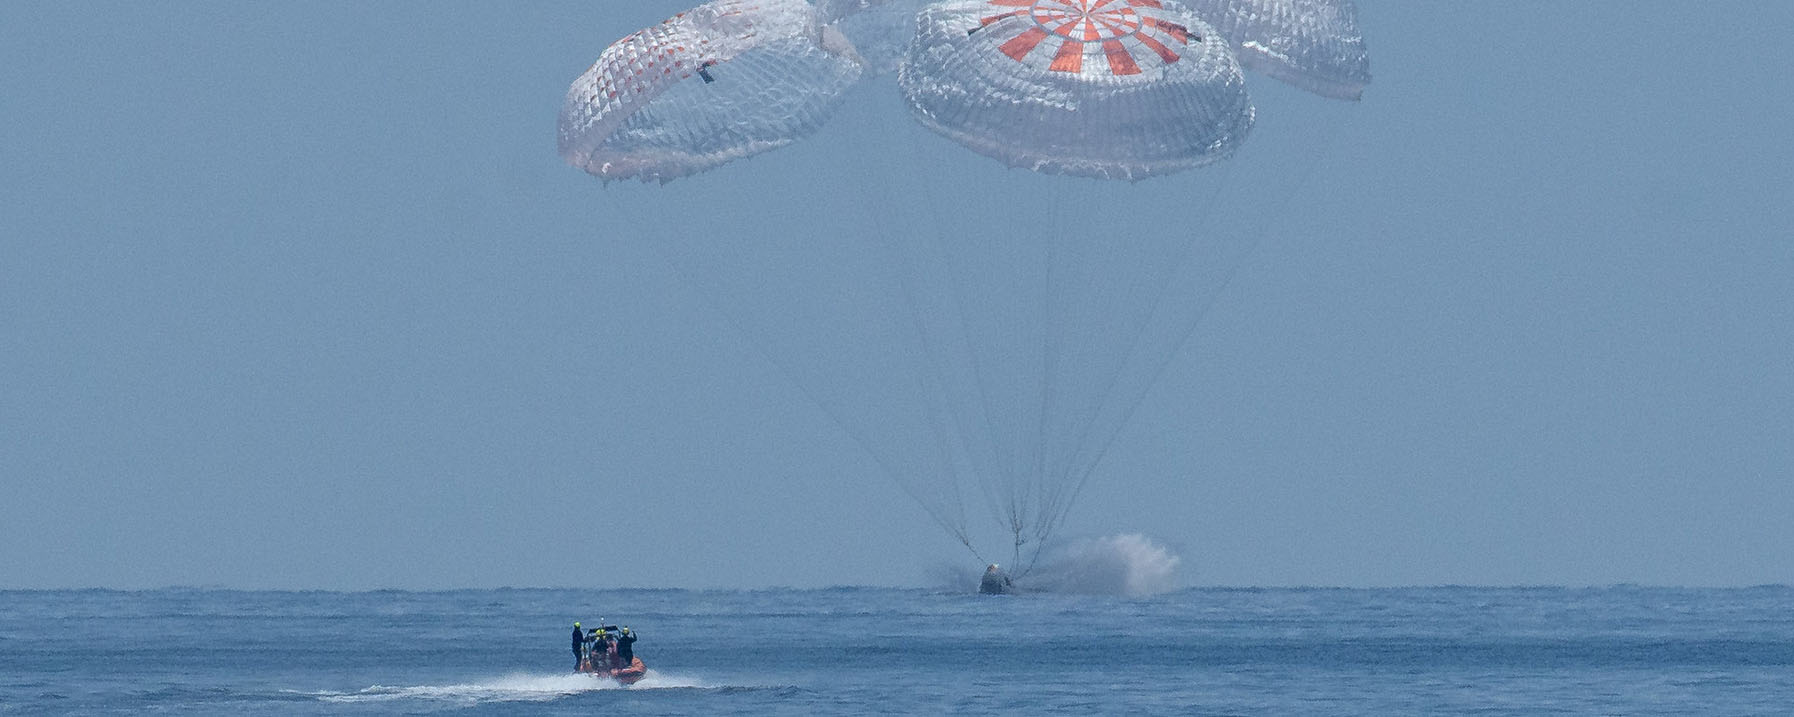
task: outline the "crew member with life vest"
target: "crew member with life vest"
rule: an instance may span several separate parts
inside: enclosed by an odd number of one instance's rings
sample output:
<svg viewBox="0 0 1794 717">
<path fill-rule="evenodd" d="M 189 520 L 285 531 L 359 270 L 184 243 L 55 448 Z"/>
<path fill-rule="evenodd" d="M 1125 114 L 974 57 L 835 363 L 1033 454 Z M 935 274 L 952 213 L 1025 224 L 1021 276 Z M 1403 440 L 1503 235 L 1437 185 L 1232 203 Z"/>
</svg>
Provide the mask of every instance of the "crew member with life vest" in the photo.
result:
<svg viewBox="0 0 1794 717">
<path fill-rule="evenodd" d="M 620 629 L 620 634 L 616 639 L 616 658 L 615 669 L 625 669 L 629 668 L 634 658 L 632 645 L 637 639 L 629 627 L 625 626 Z"/>
<path fill-rule="evenodd" d="M 579 670 L 585 656 L 584 649 L 585 635 L 579 622 L 574 622 L 572 632 L 571 648 L 575 658 L 575 671 Z"/>
<path fill-rule="evenodd" d="M 589 653 L 589 662 L 596 670 L 612 669 L 616 667 L 615 657 L 616 631 L 608 630 L 605 626 L 601 626 L 593 632 L 593 637 Z"/>
</svg>

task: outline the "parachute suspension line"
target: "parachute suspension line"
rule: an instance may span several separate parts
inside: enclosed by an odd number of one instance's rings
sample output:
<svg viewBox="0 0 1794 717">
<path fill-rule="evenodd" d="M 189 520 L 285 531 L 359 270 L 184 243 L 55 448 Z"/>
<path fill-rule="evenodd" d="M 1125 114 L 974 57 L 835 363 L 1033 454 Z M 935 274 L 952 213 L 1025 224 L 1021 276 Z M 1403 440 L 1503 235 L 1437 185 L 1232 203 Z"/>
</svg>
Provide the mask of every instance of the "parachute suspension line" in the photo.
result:
<svg viewBox="0 0 1794 717">
<path fill-rule="evenodd" d="M 917 238 L 903 235 L 897 228 L 901 224 L 890 216 L 882 216 L 877 223 L 877 233 L 889 253 L 901 266 L 898 278 L 907 311 L 907 325 L 922 346 L 922 359 L 927 368 L 918 378 L 927 384 L 920 387 L 928 406 L 927 413 L 929 426 L 941 458 L 941 469 L 948 473 L 954 524 L 953 534 L 983 563 L 983 558 L 972 542 L 965 514 L 961 471 L 954 436 L 964 434 L 959 414 L 951 409 L 952 386 L 936 360 L 935 344 L 922 320 L 925 310 L 920 299 L 920 267 L 914 260 L 914 252 L 905 249 Z M 895 196 L 891 172 L 872 172 L 877 178 L 876 193 L 861 193 L 867 204 L 868 216 L 876 216 L 891 206 L 888 202 L 872 199 Z M 881 121 L 894 113 L 879 112 Z M 888 125 L 882 135 L 892 136 Z M 949 507 L 944 504 L 940 507 L 944 512 Z"/>
<path fill-rule="evenodd" d="M 975 405 L 979 420 L 983 425 L 984 440 L 976 442 L 983 446 L 983 459 L 973 468 L 981 474 L 975 480 L 984 501 L 984 507 L 1000 524 L 1006 521 L 999 508 L 1004 502 L 1001 478 L 1006 474 L 1006 462 L 999 453 L 998 430 L 993 418 L 992 401 L 989 384 L 986 379 L 987 371 L 974 343 L 974 334 L 966 310 L 966 299 L 963 295 L 961 277 L 947 258 L 945 231 L 936 231 L 929 246 L 935 251 L 947 275 L 948 299 L 952 305 L 954 321 L 962 340 L 958 343 L 961 352 L 960 365 L 972 373 L 972 381 L 978 393 L 978 401 Z"/>
<path fill-rule="evenodd" d="M 1177 339 L 1173 342 L 1176 349 L 1169 352 L 1154 365 L 1144 386 L 1149 387 L 1155 384 L 1192 334 L 1202 318 L 1219 298 L 1222 292 L 1238 273 L 1238 267 L 1245 262 L 1243 255 L 1241 260 L 1227 270 L 1216 291 L 1203 299 L 1197 314 L 1177 331 Z M 1068 502 L 1074 502 L 1085 486 L 1102 459 L 1114 444 L 1120 433 L 1120 428 L 1125 426 L 1143 401 L 1147 390 L 1143 387 L 1137 397 L 1124 402 L 1121 418 L 1115 429 L 1082 466 L 1072 486 Z M 1252 254 L 1261 242 L 1256 233 L 1248 242 L 1245 252 L 1246 256 Z"/>
<path fill-rule="evenodd" d="M 965 204 L 966 198 L 948 193 L 929 178 L 928 172 L 919 169 L 912 175 L 919 179 L 928 202 L 933 207 L 947 208 L 946 212 L 922 211 L 930 216 L 930 232 L 917 249 L 929 255 L 919 265 L 935 267 L 942 280 L 939 286 L 943 301 L 948 304 L 938 322 L 948 328 L 959 339 L 952 342 L 954 350 L 941 352 L 941 361 L 952 360 L 961 371 L 970 374 L 970 384 L 963 393 L 975 395 L 977 400 L 968 401 L 963 396 L 955 404 L 963 413 L 976 414 L 968 422 L 968 436 L 975 429 L 982 435 L 982 440 L 968 440 L 968 444 L 980 447 L 972 480 L 981 499 L 981 508 L 997 525 L 1007 525 L 1012 518 L 1002 508 L 1011 504 L 1010 480 L 1013 458 L 1004 449 L 1008 445 L 1002 438 L 990 377 L 992 368 L 986 364 L 988 340 L 973 323 L 967 307 L 976 303 L 967 293 L 973 282 L 963 262 L 955 257 L 954 251 L 970 251 L 967 242 L 979 242 L 979 237 L 953 238 L 942 220 L 964 223 L 973 212 Z M 912 126 L 909 135 L 917 148 L 911 155 L 920 159 L 925 136 Z"/>
<path fill-rule="evenodd" d="M 925 280 L 931 266 L 951 267 L 944 256 L 930 257 L 929 248 L 940 250 L 945 246 L 947 231 L 936 208 L 943 206 L 943 197 L 931 196 L 922 214 L 930 219 L 926 231 L 908 234 L 897 228 L 909 225 L 897 220 L 884 222 L 883 233 L 893 257 L 904 265 L 899 277 L 909 325 L 921 343 L 923 359 L 935 390 L 929 393 L 932 400 L 928 420 L 941 448 L 946 470 L 951 471 L 948 487 L 952 495 L 952 507 L 958 520 L 956 536 L 980 562 L 985 562 L 984 555 L 974 546 L 965 512 L 965 483 L 974 484 L 987 505 L 991 502 L 987 487 L 978 478 L 981 463 L 988 465 L 988 459 L 981 459 L 967 438 L 974 429 L 966 411 L 955 409 L 955 383 L 945 362 L 951 351 L 942 344 L 954 344 L 953 334 L 964 336 L 968 331 L 963 321 L 936 338 L 924 319 L 933 316 L 927 307 Z M 920 134 L 912 124 L 904 123 L 901 129 L 889 126 L 892 118 L 901 117 L 902 113 L 879 113 L 886 125 L 882 137 L 900 136 L 906 129 L 913 145 Z M 897 196 L 890 172 L 878 172 L 885 183 L 879 197 Z M 930 194 L 935 194 L 936 186 L 932 181 L 914 182 Z M 915 161 L 921 156 L 920 147 L 914 151 L 902 153 L 907 161 Z M 962 467 L 971 474 L 963 476 L 959 458 L 962 453 L 970 465 Z M 923 177 L 919 167 L 901 176 Z M 989 432 L 989 416 L 982 416 Z M 885 202 L 874 202 L 882 206 L 892 206 Z M 949 276 L 948 286 L 956 286 Z"/>
<path fill-rule="evenodd" d="M 997 406 L 991 376 L 1001 373 L 987 363 L 988 350 L 981 351 L 980 343 L 987 349 L 991 340 L 974 329 L 967 310 L 969 302 L 965 294 L 971 280 L 962 270 L 955 270 L 959 263 L 948 261 L 949 285 L 954 297 L 954 309 L 965 336 L 966 365 L 970 367 L 979 397 L 978 405 L 986 426 L 986 444 L 991 452 L 989 467 L 979 482 L 986 496 L 986 506 L 1001 527 L 1014 524 L 1016 445 L 1011 441 L 1005 441 L 996 416 L 1005 415 Z M 949 256 L 945 232 L 936 236 L 937 247 L 944 259 Z"/>
<path fill-rule="evenodd" d="M 1090 441 L 1095 440 L 1094 453 L 1080 462 L 1078 454 L 1072 457 L 1070 489 L 1065 498 L 1066 506 L 1073 504 L 1104 457 L 1160 375 L 1180 351 L 1181 347 L 1229 284 L 1258 240 L 1256 234 L 1247 238 L 1247 249 L 1236 256 L 1228 258 L 1220 279 L 1213 288 L 1199 291 L 1199 303 L 1181 327 L 1173 329 L 1176 337 L 1162 353 L 1156 367 L 1148 368 L 1146 378 L 1135 387 L 1132 396 L 1117 396 L 1113 383 L 1103 392 L 1104 408 L 1110 400 L 1120 400 L 1121 415 L 1105 436 L 1085 436 L 1080 439 L 1079 454 L 1091 448 Z M 1181 271 L 1190 265 L 1199 244 L 1205 243 L 1205 237 L 1193 232 L 1180 245 L 1172 267 L 1155 292 L 1152 316 L 1158 316 L 1166 300 L 1169 287 Z M 1205 198 L 1202 210 L 1205 215 L 1214 212 L 1229 189 L 1236 186 L 1235 174 L 1239 163 L 1230 159 L 1222 168 L 1215 185 Z M 1138 352 L 1138 344 L 1147 330 L 1143 325 L 1129 349 L 1130 358 Z M 1212 241 L 1225 242 L 1226 237 L 1216 237 Z"/>
<path fill-rule="evenodd" d="M 916 167 L 905 174 L 916 178 L 930 204 L 919 212 L 928 218 L 929 234 L 915 244 L 917 252 L 925 254 L 917 266 L 926 266 L 931 259 L 939 268 L 945 288 L 943 300 L 951 304 L 948 325 L 957 331 L 960 341 L 950 341 L 960 350 L 959 365 L 971 373 L 971 381 L 979 399 L 970 408 L 978 413 L 975 420 L 961 420 L 966 424 L 982 424 L 984 440 L 967 442 L 971 455 L 974 460 L 973 470 L 981 474 L 973 479 L 984 499 L 984 506 L 1000 526 L 1009 522 L 1000 507 L 1010 503 L 1007 477 L 1012 461 L 1001 454 L 1000 432 L 993 416 L 995 412 L 989 377 L 991 372 L 978 349 L 978 340 L 966 308 L 969 300 L 964 293 L 968 278 L 958 268 L 959 262 L 952 261 L 948 233 L 942 222 L 945 216 L 935 208 L 952 207 L 946 214 L 958 218 L 967 208 L 949 202 L 964 198 L 943 196 L 939 184 L 926 179 L 927 173 Z M 913 149 L 904 155 L 907 160 L 920 163 L 927 152 L 922 142 L 934 139 L 912 123 L 904 131 Z M 940 360 L 949 352 L 941 351 Z"/>
<path fill-rule="evenodd" d="M 1150 245 L 1158 233 L 1123 224 L 1094 236 L 1085 245 L 1093 250 L 1093 256 L 1081 257 L 1075 266 L 1086 267 L 1089 274 L 1081 284 L 1089 288 L 1086 311 L 1100 324 L 1086 328 L 1096 335 L 1098 326 L 1118 328 L 1123 333 L 1117 337 L 1113 331 L 1101 335 L 1102 350 L 1086 357 L 1089 364 L 1081 371 L 1101 381 L 1085 390 L 1084 403 L 1077 407 L 1078 420 L 1066 424 L 1057 445 L 1055 474 L 1041 511 L 1043 533 L 1054 533 L 1069 510 L 1063 491 L 1072 474 L 1072 458 L 1082 450 L 1088 435 L 1105 424 L 1103 407 L 1114 386 L 1127 371 L 1137 351 L 1138 336 L 1149 328 L 1151 317 L 1168 278 L 1155 280 L 1154 270 L 1164 272 L 1168 262 L 1157 258 L 1151 249 L 1138 256 L 1128 253 Z M 1093 184 L 1091 192 L 1118 189 L 1109 180 L 1087 180 Z M 1130 184 L 1127 189 L 1130 195 L 1139 190 L 1140 184 Z M 1130 308 L 1145 305 L 1144 315 Z M 1128 327 L 1130 313 L 1137 325 Z M 1158 260 L 1141 263 L 1142 258 Z"/>
<path fill-rule="evenodd" d="M 1028 542 L 1024 534 L 1028 528 L 1031 500 L 1040 486 L 1039 457 L 1043 444 L 1040 439 L 1046 418 L 1049 387 L 1047 373 L 1050 357 L 1047 347 L 1052 322 L 1051 301 L 1051 237 L 1041 250 L 1041 285 L 1037 289 L 1039 332 L 1041 358 L 1038 381 L 1032 392 L 1037 406 L 1033 430 L 1023 420 L 1025 405 L 1017 405 L 1014 445 L 1016 461 L 1004 478 L 1009 494 L 1005 508 L 1008 515 L 1007 527 L 1012 543 L 1011 565 L 1018 564 L 1022 546 Z M 1017 391 L 1016 398 L 1026 400 L 1023 392 Z M 1017 241 L 1025 241 L 1025 237 L 1013 237 Z M 1023 370 L 1021 366 L 1015 366 L 1015 372 Z M 1023 360 L 1025 353 L 1015 357 Z"/>
<path fill-rule="evenodd" d="M 979 480 L 979 475 L 989 475 L 992 469 L 991 442 L 968 440 L 982 422 L 985 436 L 996 436 L 988 411 L 967 411 L 952 399 L 960 393 L 947 363 L 956 345 L 961 353 L 959 365 L 975 373 L 978 367 L 968 337 L 970 333 L 957 278 L 946 256 L 947 232 L 940 209 L 947 205 L 935 182 L 923 180 L 910 183 L 923 189 L 927 203 L 908 212 L 924 216 L 927 227 L 911 236 L 888 230 L 913 224 L 896 217 L 882 224 L 893 255 L 903 263 L 902 288 L 911 326 L 923 344 L 923 358 L 938 390 L 939 404 L 951 422 L 949 427 L 935 412 L 929 415 L 937 433 L 946 433 L 950 427 L 959 440 L 955 445 L 962 449 L 972 475 L 961 478 L 957 461 L 951 461 L 954 472 L 950 485 L 959 521 L 955 536 L 981 562 L 987 562 L 972 540 L 965 516 L 964 482 L 973 483 L 987 508 L 997 505 L 989 481 Z M 911 151 L 900 152 L 900 162 L 916 163 L 898 176 L 925 178 L 920 128 L 906 122 L 900 127 L 884 127 L 883 137 L 907 136 Z M 950 289 L 933 298 L 952 303 L 952 313 L 946 317 L 927 311 L 921 298 L 928 295 L 923 278 L 932 266 L 948 274 L 942 283 Z M 932 335 L 924 318 L 933 318 L 938 322 L 957 317 L 957 324 L 948 323 L 938 338 Z M 880 197 L 898 196 L 889 185 Z M 880 118 L 899 117 L 905 113 L 880 113 Z M 889 181 L 892 172 L 877 173 Z M 984 388 L 982 381 L 974 380 L 981 392 Z"/>
<path fill-rule="evenodd" d="M 661 257 L 685 285 L 717 314 L 726 318 L 739 334 L 746 338 L 753 349 L 774 366 L 789 383 L 797 387 L 809 402 L 816 406 L 909 495 L 922 506 L 931 519 L 970 548 L 970 537 L 961 520 L 958 525 L 939 510 L 926 496 L 917 490 L 913 481 L 905 479 L 904 474 L 883 455 L 869 438 L 841 415 L 839 411 L 800 378 L 796 368 L 783 360 L 752 331 L 749 323 L 706 288 L 710 284 L 700 281 L 680 262 L 663 255 Z M 695 236 L 696 232 L 686 231 L 680 233 L 686 236 Z M 666 247 L 675 242 L 665 242 Z"/>
<path fill-rule="evenodd" d="M 910 151 L 899 151 L 900 172 L 873 172 L 887 179 L 895 175 L 926 196 L 926 203 L 910 207 L 907 218 L 902 211 L 888 223 L 895 228 L 918 226 L 912 235 L 902 235 L 902 230 L 886 234 L 894 256 L 903 263 L 902 289 L 911 324 L 922 342 L 923 357 L 940 390 L 940 404 L 952 423 L 946 423 L 931 413 L 937 432 L 951 432 L 969 465 L 970 477 L 960 475 L 956 460 L 951 488 L 953 504 L 964 526 L 956 536 L 981 562 L 984 558 L 972 543 L 969 523 L 965 522 L 965 481 L 974 484 L 987 506 L 997 504 L 986 481 L 978 479 L 989 467 L 988 441 L 971 441 L 974 423 L 983 422 L 987 436 L 994 431 L 986 414 L 971 416 L 953 398 L 964 388 L 954 380 L 949 360 L 956 345 L 965 351 L 961 366 L 972 367 L 971 347 L 963 339 L 969 332 L 955 291 L 943 300 L 927 289 L 926 275 L 947 271 L 946 287 L 957 287 L 950 270 L 953 264 L 944 259 L 947 230 L 942 226 L 944 198 L 939 196 L 935 181 L 928 181 L 919 127 L 908 121 L 894 126 L 889 118 L 906 117 L 906 110 L 879 114 L 882 137 L 907 139 Z M 938 338 L 929 331 L 928 318 L 940 323 L 946 318 L 926 309 L 925 295 L 940 301 L 953 301 L 954 313 L 961 321 L 938 329 Z M 887 184 L 881 198 L 902 195 Z"/>
<path fill-rule="evenodd" d="M 1111 423 L 1100 420 L 1112 401 L 1117 400 L 1118 386 L 1137 357 L 1142 357 L 1142 344 L 1165 305 L 1172 285 L 1191 260 L 1202 238 L 1198 232 L 1190 232 L 1187 239 L 1176 242 L 1177 250 L 1157 280 L 1139 277 L 1132 290 L 1150 298 L 1150 308 L 1128 338 L 1125 351 L 1104 379 L 1093 414 L 1075 440 L 1068 442 L 1065 464 L 1065 481 L 1055 490 L 1051 507 L 1043 512 L 1055 526 L 1066 517 L 1100 460 L 1114 443 L 1148 390 L 1185 340 L 1180 336 L 1166 352 L 1158 369 L 1149 371 L 1149 377 L 1137 387 L 1132 398 L 1120 398 L 1123 407 L 1120 419 Z M 1221 163 L 1214 186 L 1201 202 L 1197 216 L 1211 216 L 1226 189 L 1234 184 L 1233 175 L 1238 164 L 1231 159 Z M 1232 261 L 1224 272 L 1226 278 L 1208 296 L 1194 313 L 1182 335 L 1186 337 L 1205 314 L 1243 261 Z M 1094 445 L 1095 453 L 1087 462 L 1079 458 Z"/>
<path fill-rule="evenodd" d="M 1001 501 L 998 507 L 1003 516 L 1001 526 L 1013 536 L 1019 535 L 1027 476 L 1026 423 L 1019 418 L 1024 415 L 1026 400 L 1019 386 L 1006 383 L 999 394 L 1011 402 L 993 413 L 993 421 L 1008 419 L 1005 431 L 998 438 L 998 443 L 1005 448 L 1005 459 L 999 467 L 1001 472 L 991 479 L 1001 490 Z M 1017 377 L 1021 367 L 1013 364 L 1015 356 L 1005 356 L 1005 351 L 975 351 L 973 355 L 982 361 L 987 356 L 995 355 L 1000 362 L 995 371 L 981 372 L 979 380 L 981 385 L 986 383 L 985 375 Z M 1014 349 L 1007 342 L 999 341 L 994 326 L 985 326 L 983 335 L 987 338 L 987 346 L 994 344 L 997 349 Z M 1006 232 L 985 239 L 996 243 L 999 249 L 1007 242 L 1021 239 Z M 962 275 L 962 279 L 968 287 L 972 278 Z M 986 297 L 986 301 L 993 301 L 993 297 Z"/>
<path fill-rule="evenodd" d="M 1272 202 L 1271 211 L 1258 213 L 1258 222 L 1248 237 L 1239 257 L 1225 272 L 1215 290 L 1203 299 L 1200 309 L 1178 328 L 1173 347 L 1153 367 L 1147 380 L 1140 388 L 1136 397 L 1126 402 L 1118 429 L 1108 438 L 1079 474 L 1071 492 L 1071 501 L 1075 501 L 1102 458 L 1113 445 L 1120 432 L 1119 427 L 1127 424 L 1143 400 L 1150 386 L 1156 384 L 1177 354 L 1188 341 L 1198 324 L 1235 278 L 1248 257 L 1257 251 L 1272 223 L 1284 215 L 1283 209 L 1292 201 L 1295 195 L 1312 177 L 1324 157 L 1332 153 L 1342 122 L 1325 123 L 1326 129 L 1319 151 L 1305 153 L 1306 161 L 1301 166 L 1296 178 Z M 1222 188 L 1218 186 L 1210 201 L 1220 195 Z"/>
<path fill-rule="evenodd" d="M 1185 254 L 1192 248 L 1175 235 L 1120 225 L 1084 238 L 1089 256 L 1073 256 L 1063 265 L 1069 270 L 1083 269 L 1086 275 L 1067 285 L 1083 287 L 1091 294 L 1080 297 L 1080 308 L 1091 324 L 1082 328 L 1091 335 L 1080 336 L 1086 355 L 1080 372 L 1093 378 L 1078 404 L 1067 409 L 1071 420 L 1063 422 L 1048 455 L 1053 456 L 1049 480 L 1043 490 L 1036 534 L 1041 542 L 1057 531 L 1071 508 L 1069 486 L 1077 472 L 1076 457 L 1088 449 L 1092 435 L 1103 435 L 1115 429 L 1107 409 L 1124 377 L 1135 374 L 1144 336 L 1155 327 L 1153 319 L 1159 313 Z M 1101 180 L 1079 180 L 1094 182 L 1091 194 L 1114 190 Z M 1167 248 L 1176 250 L 1160 256 L 1153 243 L 1161 240 Z M 1192 216 L 1207 216 L 1210 209 L 1199 202 Z M 1138 191 L 1139 183 L 1128 187 L 1129 195 Z M 1162 187 L 1165 180 L 1156 180 L 1149 187 Z M 1102 335 L 1102 327 L 1113 327 L 1109 335 Z"/>
<path fill-rule="evenodd" d="M 939 371 L 932 361 L 925 361 L 929 366 L 917 376 L 919 392 L 926 404 L 925 412 L 929 429 L 940 457 L 938 469 L 945 472 L 949 479 L 947 484 L 953 498 L 950 503 L 937 496 L 928 496 L 918 486 L 918 501 L 938 503 L 942 512 L 952 511 L 953 533 L 968 549 L 972 547 L 960 487 L 962 480 L 950 429 L 951 411 L 944 405 L 949 392 Z M 907 311 L 907 326 L 922 346 L 924 357 L 932 355 L 931 342 L 919 319 L 921 312 L 912 275 L 906 271 L 900 271 L 898 279 Z M 890 250 L 901 252 L 902 237 L 894 237 L 887 223 L 877 231 Z"/>
<path fill-rule="evenodd" d="M 1118 262 L 1117 253 L 1105 244 L 1115 238 L 1106 231 L 1087 235 L 1076 234 L 1078 245 L 1094 252 L 1084 256 L 1065 249 L 1052 264 L 1061 291 L 1052 300 L 1056 308 L 1064 302 L 1068 327 L 1051 327 L 1060 338 L 1048 350 L 1057 363 L 1074 358 L 1069 352 L 1079 352 L 1081 371 L 1088 373 L 1091 360 L 1102 358 L 1101 348 L 1109 343 L 1098 328 L 1109 325 L 1117 307 L 1102 298 L 1099 291 L 1113 275 L 1112 265 Z M 1098 417 L 1089 411 L 1090 398 L 1087 387 L 1076 399 L 1052 408 L 1058 424 L 1043 448 L 1043 468 L 1034 536 L 1036 541 L 1044 543 L 1056 528 L 1051 518 L 1064 478 L 1065 454 L 1081 429 Z M 1092 183 L 1091 187 L 1076 186 L 1074 194 L 1093 195 L 1104 191 L 1103 180 L 1065 177 L 1060 180 L 1070 184 Z M 1077 330 L 1079 345 L 1065 345 L 1063 336 Z M 1077 322 L 1076 316 L 1100 317 L 1098 325 Z M 1075 226 L 1079 223 L 1054 218 L 1059 226 Z M 1056 370 L 1048 380 L 1060 386 Z M 1055 202 L 1055 207 L 1066 206 L 1064 202 Z"/>
<path fill-rule="evenodd" d="M 1023 535 L 1032 502 L 1039 504 L 1031 507 L 1044 507 L 1044 495 L 1048 485 L 1046 457 L 1048 451 L 1047 424 L 1055 405 L 1053 389 L 1058 351 L 1055 293 L 1057 260 L 1060 253 L 1058 243 L 1059 231 L 1048 231 L 1043 244 L 1040 298 L 1040 355 L 1039 402 L 1032 453 L 1032 465 L 1025 475 L 1026 487 L 1023 491 L 1022 504 L 1011 506 L 1017 515 L 1011 526 L 1014 553 L 1011 564 L 1021 566 L 1021 549 L 1029 540 Z M 1065 226 L 1059 214 L 1065 203 L 1052 200 L 1053 227 Z M 1037 540 L 1045 539 L 1036 532 L 1034 536 Z"/>
<path fill-rule="evenodd" d="M 1017 577 L 1025 576 L 1032 569 L 1054 528 L 1050 515 L 1052 495 L 1060 481 L 1057 462 L 1052 460 L 1057 444 L 1066 438 L 1049 429 L 1050 419 L 1059 415 L 1061 399 L 1058 391 L 1065 337 L 1061 325 L 1060 303 L 1078 283 L 1064 274 L 1073 273 L 1074 259 L 1066 244 L 1070 233 L 1062 228 L 1072 226 L 1073 203 L 1049 195 L 1048 200 L 1049 227 L 1042 245 L 1040 308 L 1041 317 L 1039 403 L 1032 454 L 1032 466 L 1027 475 L 1023 503 L 1015 506 L 1017 518 L 1011 525 L 1014 550 L 1011 564 L 1018 567 Z M 1022 547 L 1033 543 L 1032 556 L 1025 565 L 1021 559 Z M 1088 181 L 1081 178 L 1067 177 L 1053 183 L 1071 185 Z"/>
</svg>

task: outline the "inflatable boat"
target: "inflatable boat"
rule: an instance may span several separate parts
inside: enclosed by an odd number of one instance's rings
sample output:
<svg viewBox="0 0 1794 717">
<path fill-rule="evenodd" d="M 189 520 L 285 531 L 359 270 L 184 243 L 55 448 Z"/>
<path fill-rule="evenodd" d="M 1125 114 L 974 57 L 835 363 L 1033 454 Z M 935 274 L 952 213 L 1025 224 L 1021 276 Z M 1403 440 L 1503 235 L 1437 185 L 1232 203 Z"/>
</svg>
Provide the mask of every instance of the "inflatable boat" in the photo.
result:
<svg viewBox="0 0 1794 717">
<path fill-rule="evenodd" d="M 645 676 L 646 669 L 642 660 L 632 654 L 626 663 L 619 654 L 617 644 L 618 638 L 633 644 L 635 636 L 624 628 L 609 625 L 600 625 L 588 638 L 577 671 L 599 677 L 609 677 L 624 685 L 634 684 Z"/>
</svg>

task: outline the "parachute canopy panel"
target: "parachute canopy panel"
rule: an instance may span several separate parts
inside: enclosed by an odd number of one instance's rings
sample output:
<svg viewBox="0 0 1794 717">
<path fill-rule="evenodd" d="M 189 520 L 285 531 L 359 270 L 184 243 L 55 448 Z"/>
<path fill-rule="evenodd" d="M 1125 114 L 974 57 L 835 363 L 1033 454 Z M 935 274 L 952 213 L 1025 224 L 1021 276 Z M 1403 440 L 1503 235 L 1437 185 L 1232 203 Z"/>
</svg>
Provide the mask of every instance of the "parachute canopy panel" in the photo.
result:
<svg viewBox="0 0 1794 717">
<path fill-rule="evenodd" d="M 951 0 L 926 9 L 918 18 L 917 36 L 898 79 L 917 119 L 929 128 L 987 156 L 1039 172 L 1103 178 L 1139 179 L 1204 165 L 1226 157 L 1245 139 L 1253 120 L 1253 110 L 1236 61 L 1224 38 L 1174 0 Z"/>
<path fill-rule="evenodd" d="M 1354 6 L 1350 0 L 1190 0 L 1195 10 L 1207 20 L 1233 45 L 1244 67 L 1325 97 L 1357 101 L 1371 80 L 1368 57 Z"/>
<path fill-rule="evenodd" d="M 818 0 L 818 11 L 823 22 L 838 30 L 850 40 L 864 62 L 867 73 L 874 76 L 895 72 L 907 52 L 915 33 L 918 12 L 935 0 Z"/>
<path fill-rule="evenodd" d="M 804 0 L 716 0 L 614 42 L 569 89 L 559 120 L 559 152 L 565 161 L 605 180 L 633 178 L 663 182 L 783 146 L 815 131 L 835 109 L 842 94 L 858 80 L 861 68 L 854 52 L 838 32 L 820 26 L 815 10 Z"/>
</svg>

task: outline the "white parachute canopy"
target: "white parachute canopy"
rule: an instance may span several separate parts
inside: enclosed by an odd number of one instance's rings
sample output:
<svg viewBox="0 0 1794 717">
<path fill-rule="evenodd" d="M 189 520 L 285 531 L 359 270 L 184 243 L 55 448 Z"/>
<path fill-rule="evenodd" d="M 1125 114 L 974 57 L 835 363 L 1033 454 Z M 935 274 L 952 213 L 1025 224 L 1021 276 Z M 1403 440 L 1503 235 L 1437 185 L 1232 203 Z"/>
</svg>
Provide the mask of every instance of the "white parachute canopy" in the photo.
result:
<svg viewBox="0 0 1794 717">
<path fill-rule="evenodd" d="M 1368 54 L 1357 21 L 1357 10 L 1350 0 L 1190 0 L 1194 11 L 1210 23 L 1232 44 L 1243 66 L 1323 97 L 1356 101 L 1370 81 Z"/>
<path fill-rule="evenodd" d="M 1016 166 L 1047 173 L 1104 178 L 1138 179 L 1204 165 L 1226 157 L 1245 139 L 1254 115 L 1239 67 L 1224 39 L 1174 0 L 1139 2 L 1076 0 L 955 0 L 931 6 L 921 14 L 916 37 L 898 80 L 920 123 L 978 152 Z"/>
<path fill-rule="evenodd" d="M 604 180 L 633 178 L 662 182 L 781 147 L 814 132 L 836 108 L 842 94 L 858 80 L 862 67 L 850 44 L 838 32 L 822 25 L 814 8 L 804 0 L 716 0 L 614 42 L 569 89 L 559 120 L 559 153 L 566 162 Z"/>
<path fill-rule="evenodd" d="M 837 29 L 850 40 L 863 59 L 868 74 L 879 75 L 895 72 L 909 49 L 916 33 L 917 17 L 921 10 L 937 0 L 818 0 L 818 11 L 822 21 Z"/>
</svg>

